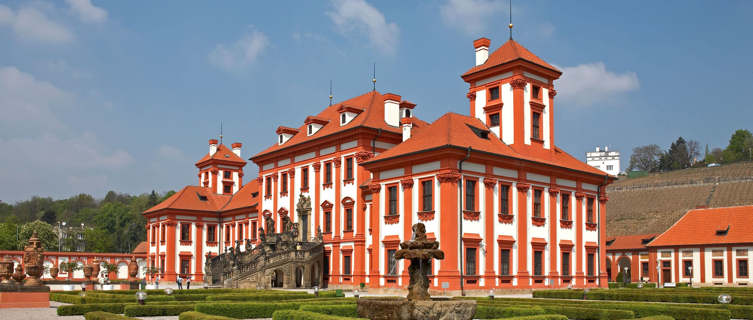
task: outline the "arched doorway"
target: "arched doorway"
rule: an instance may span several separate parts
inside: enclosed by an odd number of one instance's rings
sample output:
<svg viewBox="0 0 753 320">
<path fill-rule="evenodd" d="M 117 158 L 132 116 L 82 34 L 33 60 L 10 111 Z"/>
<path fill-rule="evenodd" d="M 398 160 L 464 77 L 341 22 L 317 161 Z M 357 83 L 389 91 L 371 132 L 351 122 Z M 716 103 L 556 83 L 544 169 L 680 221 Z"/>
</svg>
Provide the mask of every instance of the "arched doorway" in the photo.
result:
<svg viewBox="0 0 753 320">
<path fill-rule="evenodd" d="M 325 252 L 323 263 L 324 263 L 323 267 L 322 282 L 321 280 L 322 286 L 322 288 L 326 288 L 328 286 L 329 270 L 329 265 L 330 255 Z"/>
<path fill-rule="evenodd" d="M 629 258 L 625 257 L 621 257 L 618 261 L 618 265 L 619 269 L 617 272 L 623 272 L 623 281 L 630 282 L 632 281 L 631 276 L 631 262 Z"/>
<path fill-rule="evenodd" d="M 610 259 L 606 259 L 606 265 L 607 275 L 609 276 L 606 278 L 610 280 L 608 281 L 614 281 L 612 277 L 612 269 L 611 264 L 612 266 L 612 262 Z"/>
<path fill-rule="evenodd" d="M 300 288 L 302 286 L 303 274 L 303 268 L 301 267 L 297 267 L 295 271 L 295 284 L 296 288 Z"/>
<path fill-rule="evenodd" d="M 311 273 L 310 277 L 311 281 L 311 286 L 318 286 L 320 285 L 319 280 L 321 275 L 320 272 L 320 267 L 318 263 L 316 263 L 312 265 L 311 269 Z"/>
<path fill-rule="evenodd" d="M 282 288 L 283 286 L 283 282 L 284 274 L 282 270 L 278 269 L 276 269 L 273 273 L 271 279 L 271 286 L 275 288 Z"/>
</svg>

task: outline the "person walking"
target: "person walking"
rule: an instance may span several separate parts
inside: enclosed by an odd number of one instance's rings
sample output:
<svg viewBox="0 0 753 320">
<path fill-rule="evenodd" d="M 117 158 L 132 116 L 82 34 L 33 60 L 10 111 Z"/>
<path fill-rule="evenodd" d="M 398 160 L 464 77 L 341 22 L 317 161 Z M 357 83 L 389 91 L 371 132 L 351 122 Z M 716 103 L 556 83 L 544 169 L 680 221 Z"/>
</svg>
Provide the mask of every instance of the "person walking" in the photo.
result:
<svg viewBox="0 0 753 320">
<path fill-rule="evenodd" d="M 155 281 L 155 289 L 159 289 L 159 285 L 160 277 L 161 276 L 157 275 Z"/>
<path fill-rule="evenodd" d="M 191 278 L 191 276 L 188 276 L 186 279 L 186 289 L 189 290 L 190 290 Z"/>
<path fill-rule="evenodd" d="M 179 290 L 182 290 L 182 279 L 180 275 L 178 275 L 176 280 L 177 284 Z"/>
</svg>

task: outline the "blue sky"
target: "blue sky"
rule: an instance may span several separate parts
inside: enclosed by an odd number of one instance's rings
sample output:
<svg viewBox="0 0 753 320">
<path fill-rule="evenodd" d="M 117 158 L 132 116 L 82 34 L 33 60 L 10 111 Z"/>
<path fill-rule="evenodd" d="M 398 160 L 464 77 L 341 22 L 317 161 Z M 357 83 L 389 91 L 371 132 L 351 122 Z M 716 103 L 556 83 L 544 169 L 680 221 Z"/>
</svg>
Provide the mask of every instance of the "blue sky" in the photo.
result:
<svg viewBox="0 0 753 320">
<path fill-rule="evenodd" d="M 59 198 L 82 192 L 101 197 L 109 190 L 132 193 L 177 189 L 197 181 L 194 163 L 207 152 L 207 139 L 217 136 L 221 120 L 224 124 L 226 144 L 242 141 L 244 158 L 274 143 L 277 125 L 299 126 L 307 115 L 317 114 L 328 102 L 329 81 L 333 80 L 335 100 L 347 99 L 370 90 L 372 62 L 377 64 L 377 90 L 396 93 L 417 104 L 416 115 L 431 122 L 448 111 L 468 114 L 467 86 L 459 76 L 474 64 L 473 40 L 484 35 L 492 40 L 493 50 L 507 39 L 508 1 L 479 0 L 407 1 L 109 1 L 69 0 L 65 1 L 0 1 L 0 200 L 11 203 L 37 195 Z M 514 1 L 513 6 L 514 38 L 533 52 L 564 71 L 555 101 L 556 144 L 579 158 L 598 144 L 622 151 L 625 167 L 632 147 L 656 142 L 665 149 L 678 136 L 698 140 L 702 146 L 724 147 L 735 128 L 753 129 L 753 109 L 750 102 L 753 47 L 749 17 L 753 15 L 753 1 Z M 255 164 L 246 166 L 247 179 L 255 176 Z"/>
</svg>

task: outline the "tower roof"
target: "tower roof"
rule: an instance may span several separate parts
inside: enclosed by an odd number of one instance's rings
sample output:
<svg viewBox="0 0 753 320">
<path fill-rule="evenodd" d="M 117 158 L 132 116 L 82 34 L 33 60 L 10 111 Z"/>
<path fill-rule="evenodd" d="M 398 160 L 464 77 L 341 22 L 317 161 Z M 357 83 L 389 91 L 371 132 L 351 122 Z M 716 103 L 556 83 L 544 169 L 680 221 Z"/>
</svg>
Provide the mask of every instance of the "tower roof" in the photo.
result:
<svg viewBox="0 0 753 320">
<path fill-rule="evenodd" d="M 211 160 L 217 160 L 221 162 L 229 162 L 234 163 L 241 166 L 245 166 L 246 161 L 237 155 L 223 144 L 219 144 L 216 152 L 212 156 L 208 153 L 200 160 L 196 162 L 196 166 L 198 167 L 207 162 Z"/>
<path fill-rule="evenodd" d="M 483 64 L 473 67 L 463 74 L 462 77 L 465 77 L 475 73 L 517 60 L 523 60 L 537 65 L 555 72 L 561 74 L 560 70 L 546 62 L 512 39 L 510 39 L 500 47 L 489 55 L 488 59 Z"/>
</svg>

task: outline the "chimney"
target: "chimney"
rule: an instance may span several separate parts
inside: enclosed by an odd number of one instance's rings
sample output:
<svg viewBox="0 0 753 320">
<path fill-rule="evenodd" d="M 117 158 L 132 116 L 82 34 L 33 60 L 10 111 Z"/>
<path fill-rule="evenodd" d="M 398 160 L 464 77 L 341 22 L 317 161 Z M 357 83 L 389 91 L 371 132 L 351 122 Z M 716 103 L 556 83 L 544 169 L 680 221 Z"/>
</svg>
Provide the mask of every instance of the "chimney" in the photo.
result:
<svg viewBox="0 0 753 320">
<path fill-rule="evenodd" d="M 402 128 L 402 141 L 405 141 L 411 138 L 412 123 L 413 118 L 405 117 L 407 118 L 403 118 L 400 120 Z"/>
<path fill-rule="evenodd" d="M 600 147 L 597 146 L 595 151 L 598 152 L 600 152 Z"/>
<path fill-rule="evenodd" d="M 483 37 L 478 39 L 473 42 L 475 50 L 475 54 L 476 66 L 480 65 L 486 62 L 488 58 L 489 53 L 490 39 Z"/>
<path fill-rule="evenodd" d="M 209 142 L 209 153 L 210 157 L 214 155 L 216 153 L 218 146 L 218 140 L 216 139 L 210 139 Z"/>
<path fill-rule="evenodd" d="M 605 146 L 604 149 L 605 152 L 608 152 L 608 146 Z"/>
<path fill-rule="evenodd" d="M 239 157 L 241 157 L 241 151 L 242 143 L 238 142 L 231 144 L 233 153 L 234 153 Z"/>
<path fill-rule="evenodd" d="M 387 93 L 383 95 L 384 101 L 384 119 L 386 124 L 395 127 L 400 127 L 400 113 L 399 104 L 401 100 L 401 96 L 391 93 Z"/>
</svg>

